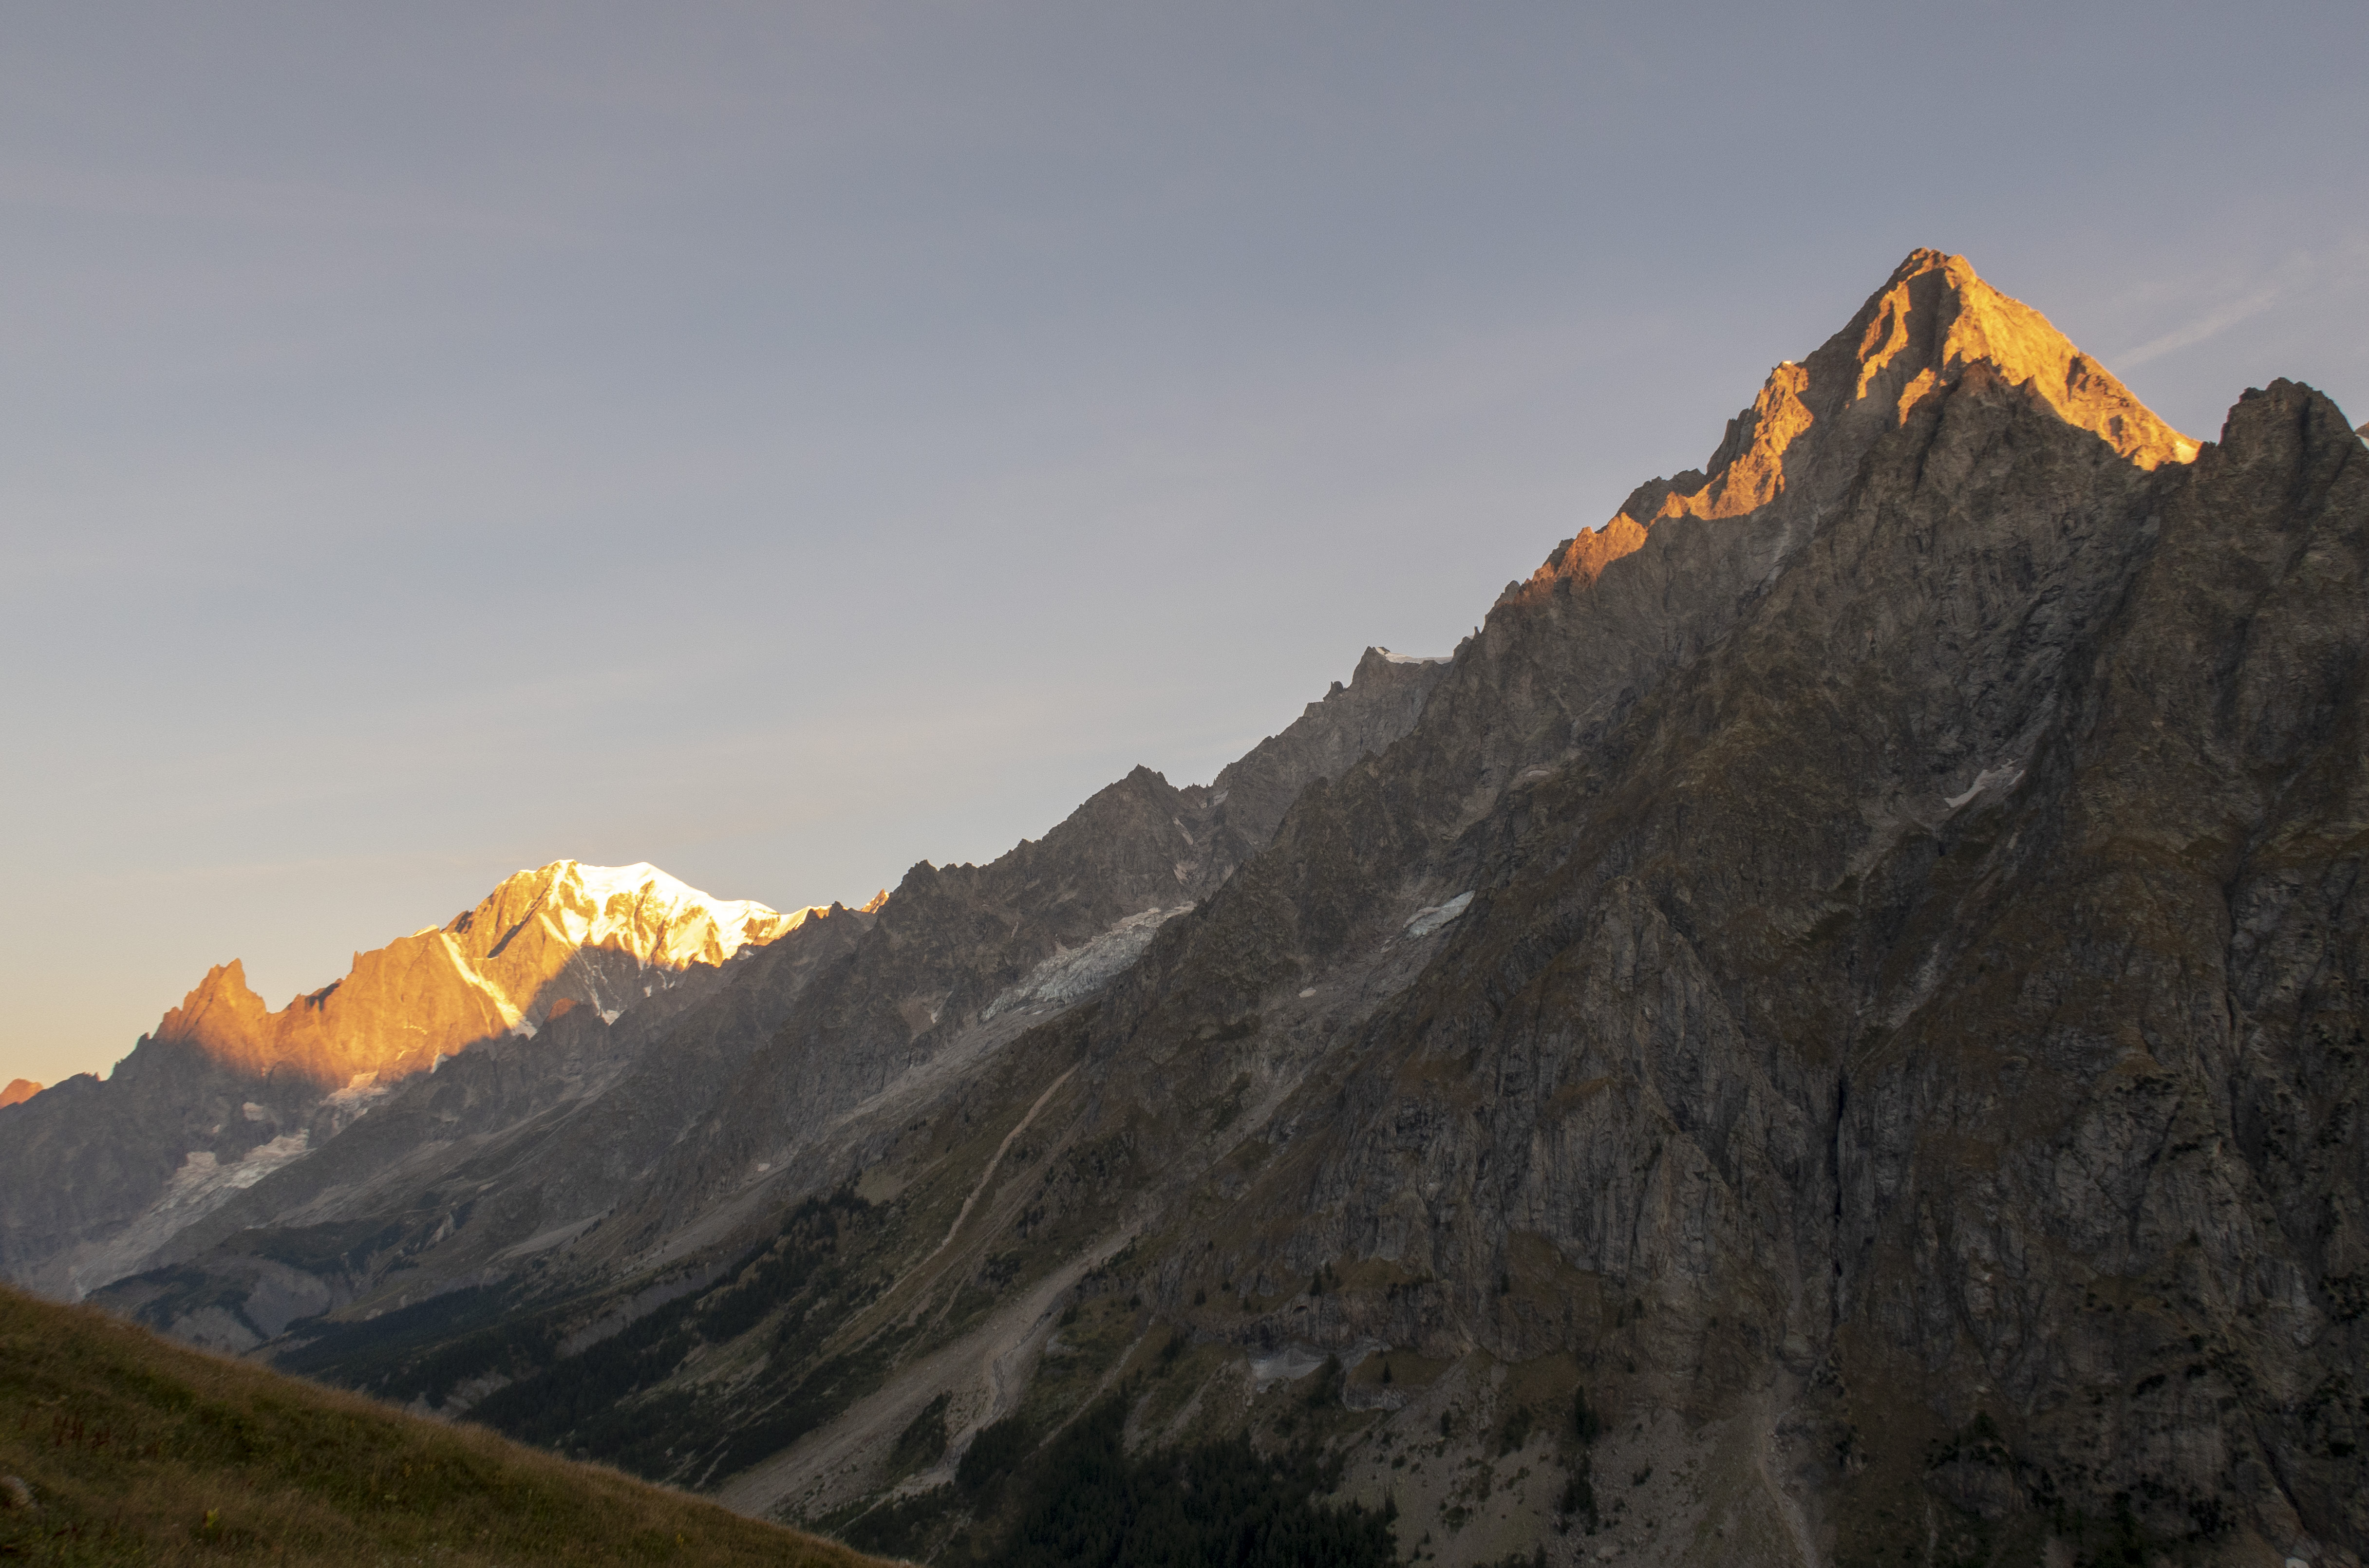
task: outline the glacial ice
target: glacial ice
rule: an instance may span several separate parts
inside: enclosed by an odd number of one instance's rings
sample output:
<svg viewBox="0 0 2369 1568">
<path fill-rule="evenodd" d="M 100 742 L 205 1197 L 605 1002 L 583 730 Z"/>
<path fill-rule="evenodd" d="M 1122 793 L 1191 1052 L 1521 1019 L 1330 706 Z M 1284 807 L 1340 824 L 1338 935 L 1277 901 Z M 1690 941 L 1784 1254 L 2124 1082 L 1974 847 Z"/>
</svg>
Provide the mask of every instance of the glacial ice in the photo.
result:
<svg viewBox="0 0 2369 1568">
<path fill-rule="evenodd" d="M 1418 910 L 1407 920 L 1404 934 L 1411 939 L 1428 935 L 1461 915 L 1473 898 L 1473 892 L 1468 890 L 1440 904 Z"/>
<path fill-rule="evenodd" d="M 1193 909 L 1190 903 L 1171 908 L 1148 910 L 1124 919 L 1075 949 L 1058 953 L 1040 963 L 1018 984 L 997 997 L 979 1015 L 982 1022 L 1018 1007 L 1045 1004 L 1065 1004 L 1100 990 L 1139 956 L 1162 923 Z"/>
</svg>

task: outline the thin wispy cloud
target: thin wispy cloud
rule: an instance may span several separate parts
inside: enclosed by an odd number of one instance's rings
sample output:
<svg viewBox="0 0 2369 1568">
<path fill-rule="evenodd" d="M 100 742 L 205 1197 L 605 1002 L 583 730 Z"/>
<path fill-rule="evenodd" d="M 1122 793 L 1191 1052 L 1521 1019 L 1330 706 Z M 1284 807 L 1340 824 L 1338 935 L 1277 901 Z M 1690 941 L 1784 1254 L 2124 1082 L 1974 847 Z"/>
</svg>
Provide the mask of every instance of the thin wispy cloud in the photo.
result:
<svg viewBox="0 0 2369 1568">
<path fill-rule="evenodd" d="M 2272 286 L 2219 307 L 2171 331 L 2157 337 L 2118 357 L 2123 366 L 2134 367 L 2203 342 L 2238 323 L 2269 310 L 2280 296 L 2280 289 Z"/>
<path fill-rule="evenodd" d="M 2183 283 L 2168 286 L 2157 296 L 2167 303 L 2181 300 L 2196 312 L 2189 319 L 2114 357 L 2117 367 L 2134 369 L 2203 344 L 2242 324 L 2279 310 L 2288 333 L 2300 319 L 2327 316 L 2343 302 L 2359 298 L 2363 277 L 2369 277 L 2369 235 L 2355 231 L 2325 235 L 2322 243 L 2291 250 L 2272 260 L 2259 260 L 2251 266 L 2197 276 Z M 2306 366 L 2279 366 L 2283 373 L 2303 373 Z M 2197 310 L 2192 302 L 2217 297 L 2219 302 Z"/>
</svg>

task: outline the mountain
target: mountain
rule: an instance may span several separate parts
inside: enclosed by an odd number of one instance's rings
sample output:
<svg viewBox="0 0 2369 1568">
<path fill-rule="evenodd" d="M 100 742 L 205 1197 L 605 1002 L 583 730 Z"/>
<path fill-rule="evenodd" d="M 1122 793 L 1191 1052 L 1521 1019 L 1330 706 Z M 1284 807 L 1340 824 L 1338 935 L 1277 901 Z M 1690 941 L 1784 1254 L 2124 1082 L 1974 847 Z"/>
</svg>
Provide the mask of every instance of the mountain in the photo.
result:
<svg viewBox="0 0 2369 1568">
<path fill-rule="evenodd" d="M 784 916 L 753 902 L 717 902 L 647 864 L 608 869 L 565 861 L 509 877 L 475 909 L 354 958 L 348 976 L 271 1013 L 247 987 L 238 961 L 215 968 L 149 1037 L 159 1043 L 189 1046 L 216 1064 L 261 1077 L 280 1073 L 340 1088 L 360 1075 L 390 1082 L 433 1068 L 438 1059 L 486 1039 L 535 1033 L 555 1010 L 588 1005 L 612 1021 L 625 1005 L 693 966 L 717 967 L 748 944 L 776 939 L 814 910 Z"/>
<path fill-rule="evenodd" d="M 1063 971 L 1036 989 L 1074 1000 L 1134 956 L 1164 912 L 1187 907 L 1262 841 L 1297 786 L 1402 731 L 1445 663 L 1369 649 L 1351 678 L 1207 786 L 1177 790 L 1144 769 L 1098 795 L 1069 823 L 989 867 L 916 867 L 855 975 L 829 973 L 883 914 L 883 902 L 789 914 L 709 899 L 645 865 L 610 871 L 564 863 L 511 878 L 473 911 L 358 958 L 348 979 L 272 1014 L 247 990 L 235 964 L 214 971 L 105 1082 L 78 1079 L 40 1098 L 0 1153 L 20 1176 L 0 1201 L 0 1259 L 17 1281 L 69 1297 L 226 1244 L 227 1284 L 209 1276 L 193 1314 L 160 1317 L 200 1344 L 248 1349 L 297 1318 L 369 1298 L 383 1272 L 396 1270 L 399 1299 L 509 1268 L 500 1256 L 574 1234 L 616 1205 L 692 1118 L 737 1093 L 731 1080 L 818 974 L 830 981 L 809 1009 L 828 1030 L 865 1033 L 865 1047 L 825 1047 L 822 1067 L 848 1069 L 789 1115 L 824 1115 L 878 1078 L 880 1051 L 933 1049 L 929 1010 L 962 986 L 1019 996 L 1044 965 Z M 338 1235 L 328 1267 L 258 1255 L 250 1234 L 272 1221 Z M 1024 1027 L 1030 1009 L 1008 1007 L 1001 1033 Z"/>
<path fill-rule="evenodd" d="M 43 1085 L 19 1077 L 12 1080 L 4 1088 L 0 1088 L 0 1109 L 20 1103 L 41 1092 Z"/>
<path fill-rule="evenodd" d="M 90 1310 L 51 1305 L 0 1287 L 0 1395 L 23 1419 L 0 1426 L 0 1557 L 38 1562 L 178 1562 L 216 1558 L 318 1565 L 422 1559 L 475 1565 L 542 1562 L 636 1563 L 665 1560 L 860 1568 L 872 1561 L 812 1537 L 746 1520 L 704 1502 L 504 1442 L 492 1435 L 408 1417 L 358 1398 L 173 1346 Z"/>
<path fill-rule="evenodd" d="M 401 1083 L 476 1047 L 531 1039 L 574 1010 L 612 1023 L 627 1003 L 702 985 L 747 947 L 775 942 L 827 910 L 780 913 L 754 903 L 715 901 L 646 864 L 609 869 L 564 861 L 510 876 L 474 909 L 355 958 L 347 977 L 271 1013 L 248 987 L 238 961 L 215 967 L 103 1082 L 84 1074 L 12 1105 L 0 1148 L 0 1271 L 19 1283 L 71 1298 L 135 1269 L 182 1230 L 264 1177 L 330 1139 Z M 583 1076 L 580 1021 L 559 1045 L 511 1048 Z"/>
<path fill-rule="evenodd" d="M 640 1042 L 612 1078 L 561 1098 L 511 1042 L 466 1051 L 226 1202 L 97 1299 L 154 1325 L 937 1564 L 1087 1561 L 1078 1543 L 1201 1539 L 1149 1498 L 1242 1496 L 1312 1557 L 1364 1562 L 1379 1519 L 1410 1561 L 1500 1562 L 2358 1562 L 2369 1540 L 2362 1102 L 2369 923 L 2369 452 L 2327 397 L 2287 381 L 2245 392 L 2214 443 L 2192 441 L 1963 259 L 1919 250 L 1806 359 L 1779 366 L 1700 468 L 1639 486 L 1605 525 L 1560 543 L 1445 661 L 1367 653 L 1352 680 L 1203 788 L 1139 770 L 988 866 L 916 866 L 870 914 L 835 912 L 726 965 L 695 998 L 655 993 L 601 1026 Z"/>
<path fill-rule="evenodd" d="M 738 957 L 708 988 L 663 990 L 606 1022 L 578 1010 L 554 1021 L 530 1045 L 514 1040 L 473 1049 L 375 1101 L 369 1115 L 235 1191 L 143 1253 L 146 1270 L 107 1291 L 109 1303 L 211 1348 L 247 1350 L 323 1313 L 377 1315 L 416 1305 L 436 1317 L 482 1309 L 511 1280 L 548 1269 L 672 1173 L 689 1141 L 719 1143 L 718 1117 L 777 1158 L 751 1157 L 716 1206 L 692 1197 L 692 1221 L 712 1230 L 798 1194 L 911 1096 L 959 1092 L 963 1075 L 1047 1016 L 1106 984 L 1166 920 L 1222 882 L 1273 829 L 1280 799 L 1403 732 L 1447 664 L 1369 648 L 1351 677 L 1206 786 L 1174 787 L 1146 768 L 1104 789 L 1047 835 L 985 866 L 914 866 L 892 895 L 858 912 L 835 910 Z M 566 1066 L 589 1051 L 610 1065 L 596 1074 Z"/>
</svg>

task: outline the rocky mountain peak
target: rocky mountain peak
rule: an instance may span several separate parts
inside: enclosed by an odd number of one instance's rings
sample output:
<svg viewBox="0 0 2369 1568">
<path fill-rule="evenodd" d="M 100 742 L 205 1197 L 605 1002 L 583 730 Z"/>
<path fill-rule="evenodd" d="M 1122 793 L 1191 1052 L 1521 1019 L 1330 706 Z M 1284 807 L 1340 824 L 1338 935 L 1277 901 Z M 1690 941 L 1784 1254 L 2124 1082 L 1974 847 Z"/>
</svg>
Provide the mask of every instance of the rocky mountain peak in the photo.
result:
<svg viewBox="0 0 2369 1568">
<path fill-rule="evenodd" d="M 2172 429 L 2141 403 L 2112 374 L 2070 342 L 2043 315 L 1981 280 L 1965 258 L 1922 249 L 1912 254 L 1853 321 L 1858 331 L 1858 396 L 1864 399 L 1882 372 L 1893 371 L 1885 384 L 1900 383 L 1899 414 L 1933 387 L 1953 382 L 1974 363 L 1987 364 L 2011 384 L 2029 386 L 2068 423 L 2097 436 L 2140 469 L 2192 462 L 2201 444 Z M 1916 317 L 1920 309 L 1930 313 L 1931 347 L 1919 353 Z"/>
<path fill-rule="evenodd" d="M 630 953 L 646 962 L 678 968 L 691 963 L 720 964 L 747 945 L 771 941 L 799 924 L 817 910 L 810 908 L 784 913 L 751 900 L 717 900 L 647 863 L 609 868 L 565 859 L 508 877 L 476 907 L 457 916 L 445 927 L 478 964 L 493 963 L 530 933 L 576 947 L 606 947 Z"/>
<path fill-rule="evenodd" d="M 41 1092 L 44 1085 L 20 1077 L 11 1080 L 5 1088 L 0 1088 L 0 1110 L 22 1103 Z"/>
<path fill-rule="evenodd" d="M 1905 423 L 1920 402 L 1944 394 L 1977 365 L 2038 397 L 2065 422 L 2096 436 L 2141 470 L 2193 461 L 2200 443 L 2170 428 L 2037 312 L 1984 281 L 1964 258 L 1923 248 L 1912 251 L 1845 326 L 1805 361 L 1777 365 L 1751 406 L 1731 420 L 1706 466 L 1638 486 L 1605 526 L 1560 544 L 1530 580 L 1535 584 L 1568 578 L 1592 582 L 1611 561 L 1634 552 L 1651 528 L 1674 518 L 1726 519 L 1752 512 L 1791 493 L 1837 491 L 1873 440 Z"/>
<path fill-rule="evenodd" d="M 270 1009 L 247 983 L 241 959 L 234 958 L 226 964 L 212 966 L 179 1005 L 166 1012 L 153 1036 L 154 1039 L 196 1045 L 218 1059 L 237 1057 L 243 1043 L 269 1027 Z"/>
<path fill-rule="evenodd" d="M 814 910 L 783 913 L 751 901 L 716 899 L 646 864 L 606 868 L 566 860 L 512 875 L 470 910 L 355 957 L 347 977 L 272 1013 L 248 985 L 238 960 L 217 967 L 158 1024 L 154 1041 L 192 1046 L 221 1065 L 257 1075 L 289 1071 L 328 1088 L 345 1085 L 364 1073 L 390 1082 L 486 1039 L 535 1033 L 560 1002 L 590 1006 L 607 1018 L 695 966 L 718 966 L 750 945 L 769 942 L 801 924 Z"/>
</svg>

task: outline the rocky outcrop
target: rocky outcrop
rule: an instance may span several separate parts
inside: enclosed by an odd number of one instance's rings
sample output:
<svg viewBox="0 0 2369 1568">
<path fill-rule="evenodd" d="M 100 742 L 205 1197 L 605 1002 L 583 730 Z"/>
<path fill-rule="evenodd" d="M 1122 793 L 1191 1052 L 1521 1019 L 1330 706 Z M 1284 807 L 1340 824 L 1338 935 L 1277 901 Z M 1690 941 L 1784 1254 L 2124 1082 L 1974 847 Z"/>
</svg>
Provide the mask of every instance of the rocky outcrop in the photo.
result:
<svg viewBox="0 0 2369 1568">
<path fill-rule="evenodd" d="M 1905 424 L 1916 405 L 1952 384 L 1972 366 L 2030 392 L 2067 426 L 2090 432 L 2142 470 L 2193 460 L 2199 444 L 2168 427 L 2097 362 L 2073 347 L 2040 314 L 1981 280 L 1963 258 L 1921 249 L 1912 253 L 1845 327 L 1803 362 L 1779 365 L 1751 406 L 1733 419 L 1706 467 L 1640 485 L 1605 526 L 1560 544 L 1530 581 L 1539 586 L 1568 578 L 1592 582 L 1610 562 L 1635 550 L 1652 527 L 1677 518 L 1733 519 L 1761 510 L 1788 492 L 1810 489 L 1827 495 L 1848 478 L 1859 453 L 1888 426 Z"/>
<path fill-rule="evenodd" d="M 1381 647 L 1368 647 L 1362 655 L 1346 687 L 1336 681 L 1322 700 L 1309 704 L 1299 721 L 1223 769 L 1209 785 L 1208 795 L 1244 845 L 1264 846 L 1299 792 L 1314 780 L 1336 778 L 1354 763 L 1382 750 L 1410 729 L 1450 662 L 1449 658 L 1401 655 Z"/>
<path fill-rule="evenodd" d="M 42 1091 L 43 1085 L 22 1078 L 11 1079 L 5 1088 L 0 1088 L 0 1110 L 27 1101 Z"/>
</svg>

